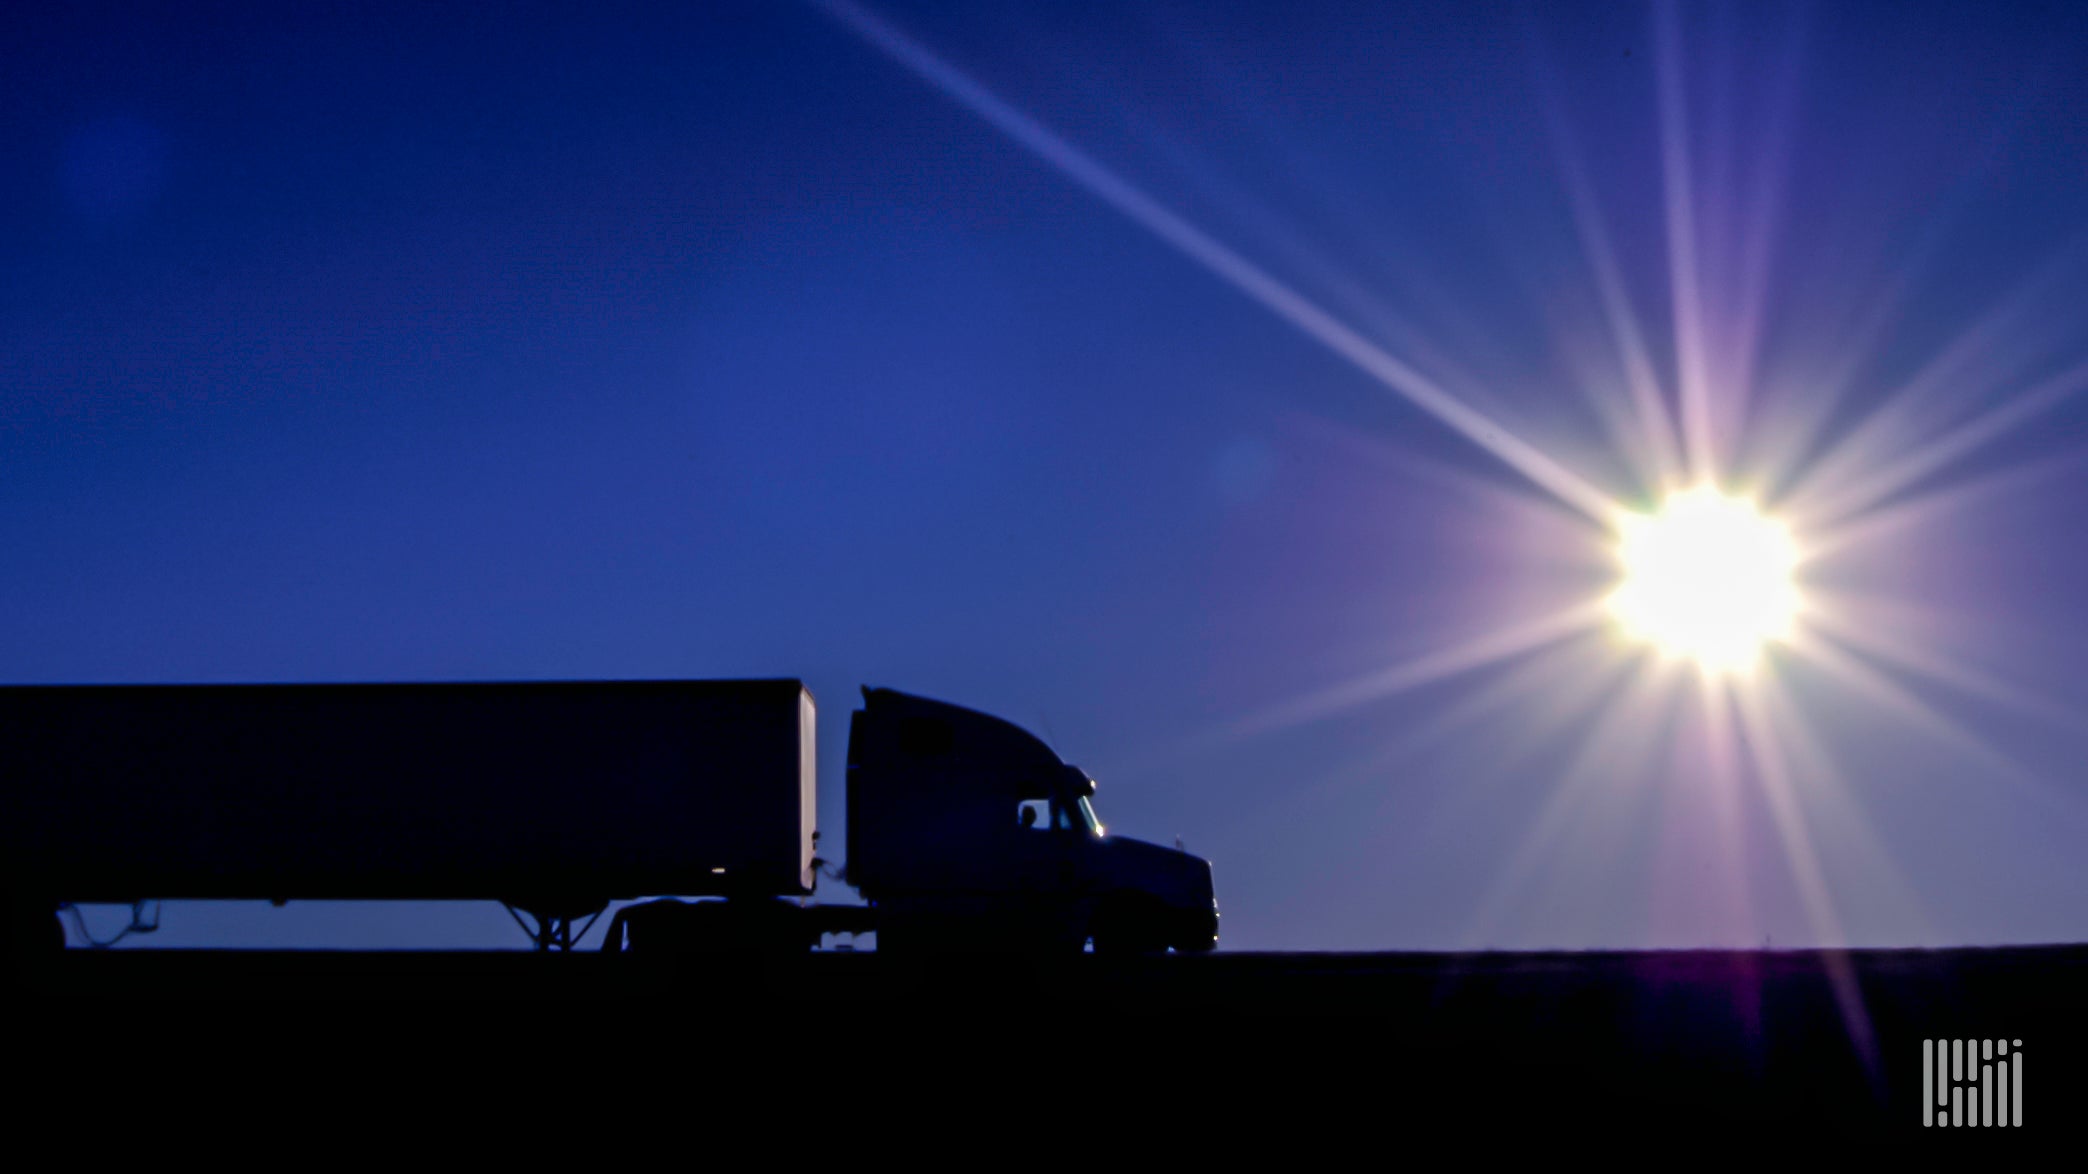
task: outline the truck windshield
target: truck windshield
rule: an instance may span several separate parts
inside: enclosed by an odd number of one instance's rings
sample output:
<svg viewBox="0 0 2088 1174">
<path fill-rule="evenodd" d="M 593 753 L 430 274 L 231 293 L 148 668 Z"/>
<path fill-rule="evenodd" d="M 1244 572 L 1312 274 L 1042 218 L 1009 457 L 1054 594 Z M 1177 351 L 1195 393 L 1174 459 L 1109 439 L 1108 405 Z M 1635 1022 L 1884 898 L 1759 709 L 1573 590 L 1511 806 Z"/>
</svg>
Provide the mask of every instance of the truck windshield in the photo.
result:
<svg viewBox="0 0 2088 1174">
<path fill-rule="evenodd" d="M 1055 826 L 1062 830 L 1080 832 L 1091 838 L 1101 836 L 1104 830 L 1096 818 L 1088 799 L 1082 795 L 1063 799 L 1054 805 L 1056 815 Z"/>
<path fill-rule="evenodd" d="M 1077 813 L 1076 817 L 1083 825 L 1090 836 L 1098 837 L 1104 834 L 1104 829 L 1098 820 L 1087 797 L 1081 796 L 1076 798 L 1075 805 Z"/>
</svg>

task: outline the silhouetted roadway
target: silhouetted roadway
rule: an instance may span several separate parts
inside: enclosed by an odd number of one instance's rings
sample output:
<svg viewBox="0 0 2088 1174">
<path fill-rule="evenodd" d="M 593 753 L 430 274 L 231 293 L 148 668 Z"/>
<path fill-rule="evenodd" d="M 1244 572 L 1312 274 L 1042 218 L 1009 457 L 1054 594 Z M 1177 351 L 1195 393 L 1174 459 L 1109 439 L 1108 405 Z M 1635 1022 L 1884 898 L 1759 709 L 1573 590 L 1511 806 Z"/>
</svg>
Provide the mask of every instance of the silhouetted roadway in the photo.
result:
<svg viewBox="0 0 2088 1174">
<path fill-rule="evenodd" d="M 738 1025 L 782 1024 L 836 1042 L 885 1032 L 939 1032 L 1040 1044 L 1063 1032 L 1057 1055 L 1085 1054 L 1067 1040 L 1116 1038 L 1187 1055 L 1280 1057 L 1292 1068 L 1241 1067 L 1240 1074 L 1309 1070 L 1328 1080 L 1332 1057 L 1369 1089 L 1408 1094 L 1407 1110 L 1524 1117 L 1538 1107 L 1579 1117 L 1592 1110 L 1678 1124 L 1756 1122 L 1892 1133 L 1919 1128 L 1923 1038 L 2003 1038 L 2023 1041 L 2027 1124 L 2078 1131 L 2088 1059 L 2082 1002 L 2088 995 L 2088 945 L 1931 951 L 1410 954 L 1251 954 L 1045 961 L 983 957 L 908 959 L 865 953 L 823 953 L 773 960 L 483 953 L 68 951 L 25 992 L 64 1001 L 166 997 L 585 1000 L 590 1020 L 645 1022 L 671 1034 L 678 1024 L 719 1021 L 697 1009 L 727 1008 Z M 1855 1029 L 1836 994 L 1838 969 L 1859 996 L 1863 1024 Z M 652 1016 L 645 1005 L 682 1009 Z"/>
</svg>

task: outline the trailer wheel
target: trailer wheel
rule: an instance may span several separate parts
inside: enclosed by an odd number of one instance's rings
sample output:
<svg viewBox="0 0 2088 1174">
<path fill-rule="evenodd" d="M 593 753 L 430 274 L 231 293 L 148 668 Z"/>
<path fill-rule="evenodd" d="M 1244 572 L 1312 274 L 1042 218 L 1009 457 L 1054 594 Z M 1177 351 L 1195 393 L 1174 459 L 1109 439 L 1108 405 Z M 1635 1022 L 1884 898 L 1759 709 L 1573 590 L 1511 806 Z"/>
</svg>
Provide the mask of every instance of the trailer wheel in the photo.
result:
<svg viewBox="0 0 2088 1174">
<path fill-rule="evenodd" d="M 604 951 L 634 953 L 643 956 L 769 956 L 808 952 L 817 941 L 802 909 L 786 901 L 755 899 L 693 901 L 663 899 L 624 907 L 614 916 L 602 947 Z"/>
<path fill-rule="evenodd" d="M 62 952 L 67 944 L 64 924 L 55 905 L 19 900 L 10 895 L 3 900 L 6 906 L 6 964 L 10 972 L 20 973 Z"/>
</svg>

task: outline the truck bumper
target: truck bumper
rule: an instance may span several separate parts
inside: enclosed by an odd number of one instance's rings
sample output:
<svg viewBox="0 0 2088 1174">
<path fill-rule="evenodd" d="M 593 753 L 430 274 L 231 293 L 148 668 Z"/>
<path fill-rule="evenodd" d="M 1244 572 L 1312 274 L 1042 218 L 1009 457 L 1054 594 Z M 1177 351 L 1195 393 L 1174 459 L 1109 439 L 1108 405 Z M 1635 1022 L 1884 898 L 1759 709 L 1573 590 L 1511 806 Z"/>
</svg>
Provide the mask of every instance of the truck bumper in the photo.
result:
<svg viewBox="0 0 2088 1174">
<path fill-rule="evenodd" d="M 1179 917 L 1169 945 L 1181 952 L 1208 952 L 1214 949 L 1218 940 L 1219 916 L 1215 901 L 1209 909 L 1184 911 Z"/>
</svg>

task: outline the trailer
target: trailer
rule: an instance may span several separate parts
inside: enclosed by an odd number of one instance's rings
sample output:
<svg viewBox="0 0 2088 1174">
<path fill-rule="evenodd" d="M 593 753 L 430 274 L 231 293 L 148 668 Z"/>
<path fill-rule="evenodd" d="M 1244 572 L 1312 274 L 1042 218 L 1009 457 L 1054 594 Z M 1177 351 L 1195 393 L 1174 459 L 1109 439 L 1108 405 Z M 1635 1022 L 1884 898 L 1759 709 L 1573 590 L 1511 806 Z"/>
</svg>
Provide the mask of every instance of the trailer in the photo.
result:
<svg viewBox="0 0 2088 1174">
<path fill-rule="evenodd" d="M 70 905 L 192 899 L 498 901 L 520 915 L 541 949 L 567 948 L 610 903 L 631 901 L 610 921 L 607 950 L 804 949 L 831 933 L 878 933 L 878 948 L 1211 949 L 1217 931 L 1208 863 L 1182 852 L 1106 834 L 1092 812 L 1093 781 L 1021 728 L 984 714 L 890 690 L 868 689 L 852 721 L 848 773 L 850 863 L 845 875 L 863 903 L 820 904 L 814 698 L 796 679 L 372 684 L 0 686 L 0 829 L 14 953 L 49 948 L 56 911 Z"/>
</svg>

